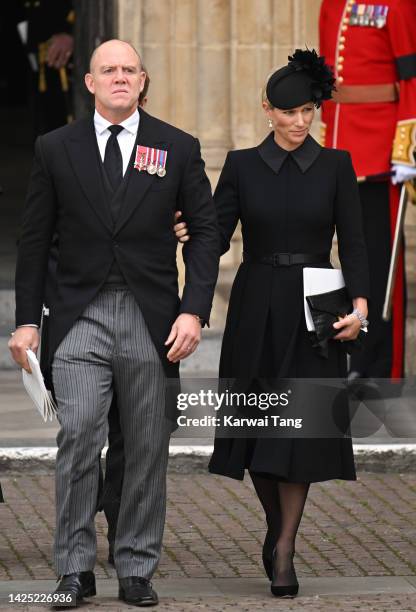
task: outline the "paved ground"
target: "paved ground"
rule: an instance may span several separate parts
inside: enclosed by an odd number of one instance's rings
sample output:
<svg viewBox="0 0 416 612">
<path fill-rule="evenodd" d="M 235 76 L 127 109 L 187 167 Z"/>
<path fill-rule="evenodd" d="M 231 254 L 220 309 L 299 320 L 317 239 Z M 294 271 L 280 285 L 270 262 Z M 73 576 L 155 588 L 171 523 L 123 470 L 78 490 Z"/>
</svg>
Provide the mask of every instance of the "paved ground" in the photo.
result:
<svg viewBox="0 0 416 612">
<path fill-rule="evenodd" d="M 296 565 L 301 585 L 300 595 L 295 601 L 276 602 L 269 594 L 268 584 L 261 570 L 260 550 L 264 532 L 262 515 L 248 479 L 244 483 L 203 474 L 185 475 L 169 474 L 169 502 L 162 561 L 154 582 L 162 597 L 161 610 L 222 610 L 234 608 L 241 610 L 265 609 L 354 610 L 416 610 L 416 474 L 373 474 L 361 472 L 357 482 L 332 481 L 313 485 L 306 507 L 297 547 Z M 29 609 L 17 604 L 7 604 L 9 592 L 50 592 L 55 576 L 50 562 L 54 515 L 52 474 L 28 474 L 23 475 L 7 474 L 1 478 L 7 504 L 0 507 L 0 610 Z M 98 544 L 97 577 L 100 581 L 98 597 L 84 608 L 117 610 L 115 573 L 106 562 L 105 522 L 100 514 L 97 519 Z"/>
<path fill-rule="evenodd" d="M 296 563 L 301 589 L 297 599 L 281 601 L 272 598 L 261 565 L 260 553 L 264 532 L 263 518 L 249 481 L 243 483 L 211 476 L 206 473 L 207 454 L 212 443 L 212 431 L 204 439 L 176 438 L 172 440 L 168 511 L 162 560 L 154 582 L 161 598 L 160 611 L 282 610 L 345 611 L 416 611 L 416 476 L 414 414 L 413 408 L 399 424 L 405 423 L 409 438 L 394 438 L 381 429 L 370 437 L 354 439 L 357 466 L 380 473 L 360 472 L 358 482 L 333 481 L 312 486 L 298 540 Z M 56 422 L 44 424 L 21 387 L 19 371 L 0 372 L 0 477 L 8 504 L 0 505 L 0 610 L 48 610 L 44 605 L 30 606 L 10 602 L 10 596 L 19 593 L 49 593 L 55 589 L 55 576 L 50 562 L 54 517 L 52 465 L 57 427 Z M 105 522 L 101 514 L 97 519 L 98 545 L 97 575 L 98 595 L 83 606 L 83 610 L 102 609 L 112 611 L 134 609 L 118 602 L 115 572 L 106 562 Z M 15 447 L 26 447 L 27 459 L 13 459 Z M 396 449 L 407 442 L 413 449 L 403 454 Z M 189 444 L 198 445 L 197 456 L 189 456 Z M 38 459 L 35 451 L 41 451 Z"/>
</svg>

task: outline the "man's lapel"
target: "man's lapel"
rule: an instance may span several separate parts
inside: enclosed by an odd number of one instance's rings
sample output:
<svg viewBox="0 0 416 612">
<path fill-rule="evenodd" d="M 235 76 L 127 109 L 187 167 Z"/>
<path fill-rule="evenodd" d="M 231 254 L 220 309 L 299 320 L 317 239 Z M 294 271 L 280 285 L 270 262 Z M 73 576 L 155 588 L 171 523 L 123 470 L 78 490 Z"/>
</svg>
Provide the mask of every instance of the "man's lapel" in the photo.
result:
<svg viewBox="0 0 416 612">
<path fill-rule="evenodd" d="M 117 220 L 115 228 L 115 233 L 119 232 L 139 205 L 141 204 L 146 193 L 154 181 L 162 180 L 156 174 L 152 175 L 148 174 L 147 171 L 139 171 L 132 167 L 134 163 L 137 145 L 167 150 L 169 144 L 166 140 L 162 140 L 161 136 L 158 132 L 158 122 L 140 108 L 140 122 L 137 137 L 127 171 L 128 173 L 126 190 L 124 196 L 124 201 Z"/>
<path fill-rule="evenodd" d="M 101 222 L 112 232 L 113 225 L 107 200 L 102 181 L 99 163 L 99 153 L 92 116 L 89 118 L 81 121 L 74 127 L 76 128 L 64 142 L 66 148 L 74 171 L 90 204 L 95 211 Z"/>
</svg>

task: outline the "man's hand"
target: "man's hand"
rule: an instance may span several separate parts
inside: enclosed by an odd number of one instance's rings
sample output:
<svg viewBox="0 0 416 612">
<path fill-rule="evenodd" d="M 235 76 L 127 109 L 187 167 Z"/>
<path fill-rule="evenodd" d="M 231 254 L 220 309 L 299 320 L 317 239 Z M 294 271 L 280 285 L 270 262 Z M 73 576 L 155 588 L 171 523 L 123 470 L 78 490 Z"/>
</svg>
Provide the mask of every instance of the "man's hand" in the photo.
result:
<svg viewBox="0 0 416 612">
<path fill-rule="evenodd" d="M 49 67 L 60 69 L 66 65 L 73 52 L 74 44 L 74 37 L 66 33 L 60 33 L 52 36 L 48 48 L 46 60 Z"/>
<path fill-rule="evenodd" d="M 182 211 L 177 211 L 174 216 L 174 220 L 176 224 L 174 226 L 174 230 L 176 237 L 178 241 L 183 243 L 187 242 L 191 238 L 188 232 L 187 226 L 186 222 L 176 223 L 182 215 Z"/>
<path fill-rule="evenodd" d="M 24 326 L 18 328 L 14 333 L 8 343 L 8 346 L 11 352 L 14 361 L 29 373 L 31 373 L 27 357 L 26 350 L 30 349 L 36 354 L 40 341 L 40 337 L 38 329 L 34 327 L 28 327 Z"/>
<path fill-rule="evenodd" d="M 167 355 L 168 360 L 175 363 L 187 357 L 196 350 L 201 338 L 201 325 L 195 316 L 191 314 L 186 314 L 184 313 L 179 315 L 172 326 L 170 334 L 165 343 L 165 345 L 173 344 Z"/>
</svg>

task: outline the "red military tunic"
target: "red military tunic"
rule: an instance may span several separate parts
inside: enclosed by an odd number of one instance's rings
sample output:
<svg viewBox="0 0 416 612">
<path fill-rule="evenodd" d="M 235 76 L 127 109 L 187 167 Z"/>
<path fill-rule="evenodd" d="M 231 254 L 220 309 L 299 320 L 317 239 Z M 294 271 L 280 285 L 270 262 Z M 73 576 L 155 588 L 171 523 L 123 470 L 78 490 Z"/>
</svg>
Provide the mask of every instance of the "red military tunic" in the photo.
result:
<svg viewBox="0 0 416 612">
<path fill-rule="evenodd" d="M 358 179 L 390 172 L 392 162 L 415 167 L 416 129 L 416 0 L 386 0 L 380 5 L 358 3 L 354 0 L 323 0 L 320 15 L 320 52 L 335 71 L 337 90 L 335 101 L 325 101 L 322 110 L 322 142 L 325 146 L 349 150 Z M 404 265 L 401 257 L 396 278 L 393 302 L 393 351 L 391 375 L 394 379 L 403 376 L 404 334 Z M 390 211 L 391 229 L 394 230 L 398 207 L 399 189 L 390 184 Z"/>
<path fill-rule="evenodd" d="M 342 103 L 325 102 L 323 106 L 322 118 L 325 129 L 325 146 L 350 150 L 357 177 L 363 177 L 390 171 L 391 161 L 414 166 L 415 161 L 413 156 L 416 144 L 416 0 L 385 0 L 382 5 L 361 4 L 351 0 L 323 0 L 320 17 L 320 52 L 334 69 L 340 91 L 346 86 L 357 85 L 370 86 L 384 84 L 397 85 L 397 100 L 386 102 Z M 377 18 L 376 7 L 384 7 L 383 13 L 379 10 L 379 25 L 350 25 L 351 18 L 366 19 L 365 10 L 368 19 L 373 6 L 373 19 Z M 385 14 L 385 24 L 381 24 Z"/>
</svg>

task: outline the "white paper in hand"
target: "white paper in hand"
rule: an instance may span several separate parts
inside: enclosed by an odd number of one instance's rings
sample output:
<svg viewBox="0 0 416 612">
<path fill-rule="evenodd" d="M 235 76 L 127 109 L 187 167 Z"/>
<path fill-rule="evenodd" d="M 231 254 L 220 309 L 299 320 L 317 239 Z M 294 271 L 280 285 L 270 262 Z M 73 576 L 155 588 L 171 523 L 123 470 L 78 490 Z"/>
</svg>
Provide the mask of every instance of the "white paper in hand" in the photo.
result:
<svg viewBox="0 0 416 612">
<path fill-rule="evenodd" d="M 304 304 L 305 318 L 308 331 L 314 331 L 315 328 L 307 301 L 306 296 L 316 295 L 339 289 L 345 286 L 344 278 L 341 269 L 311 268 L 305 267 L 303 271 L 304 297 Z"/>
<path fill-rule="evenodd" d="M 50 392 L 46 389 L 38 360 L 34 352 L 29 349 L 28 348 L 27 353 L 29 363 L 32 373 L 30 374 L 22 369 L 23 383 L 28 394 L 32 399 L 45 422 L 49 419 L 52 420 L 53 416 L 56 416 L 56 406 L 51 396 Z"/>
</svg>

